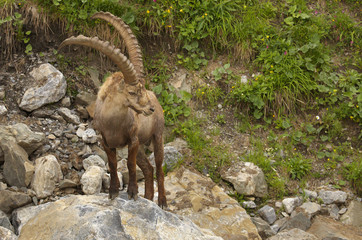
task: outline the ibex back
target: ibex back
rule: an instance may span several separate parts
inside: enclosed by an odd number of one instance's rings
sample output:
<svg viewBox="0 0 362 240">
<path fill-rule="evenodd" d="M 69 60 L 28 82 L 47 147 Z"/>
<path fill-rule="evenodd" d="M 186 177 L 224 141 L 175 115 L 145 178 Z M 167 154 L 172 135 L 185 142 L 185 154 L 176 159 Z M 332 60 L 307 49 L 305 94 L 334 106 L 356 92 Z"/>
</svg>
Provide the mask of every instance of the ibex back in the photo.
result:
<svg viewBox="0 0 362 240">
<path fill-rule="evenodd" d="M 138 188 L 136 176 L 136 164 L 140 167 L 144 174 L 145 178 L 145 198 L 152 200 L 154 196 L 153 173 L 153 168 L 144 152 L 143 144 L 152 141 L 154 149 L 158 187 L 158 203 L 160 207 L 167 207 L 164 185 L 164 176 L 162 168 L 163 156 L 164 158 L 162 133 L 164 128 L 164 121 L 163 110 L 154 93 L 145 89 L 144 69 L 141 50 L 137 40 L 129 27 L 119 18 L 109 13 L 99 12 L 91 17 L 102 19 L 112 24 L 122 37 L 129 55 L 129 59 L 121 53 L 120 49 L 116 48 L 108 42 L 101 41 L 97 38 L 92 38 L 81 36 L 68 38 L 61 43 L 60 48 L 72 44 L 88 46 L 98 50 L 110 58 L 119 67 L 121 72 L 117 72 L 108 77 L 98 92 L 94 116 L 94 127 L 102 134 L 102 145 L 108 157 L 108 162 L 111 175 L 111 182 L 109 190 L 109 198 L 113 199 L 118 196 L 120 185 L 117 174 L 117 169 L 116 148 L 121 148 L 128 145 L 128 158 L 127 165 L 129 172 L 129 183 L 127 191 L 129 198 L 137 199 L 138 193 Z"/>
</svg>

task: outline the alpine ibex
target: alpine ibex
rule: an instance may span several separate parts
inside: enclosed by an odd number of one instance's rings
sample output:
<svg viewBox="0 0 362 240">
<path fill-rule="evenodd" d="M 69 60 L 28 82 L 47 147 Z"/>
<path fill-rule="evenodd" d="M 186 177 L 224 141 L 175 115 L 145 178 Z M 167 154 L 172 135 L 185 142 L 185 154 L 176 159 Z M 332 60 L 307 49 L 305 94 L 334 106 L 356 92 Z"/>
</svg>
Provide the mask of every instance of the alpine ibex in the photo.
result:
<svg viewBox="0 0 362 240">
<path fill-rule="evenodd" d="M 109 13 L 104 12 L 100 12 L 93 15 L 92 19 L 96 18 L 105 20 L 114 26 L 123 39 L 129 56 L 129 60 L 120 50 L 112 45 L 108 42 L 101 41 L 97 37 L 91 38 L 80 35 L 76 37 L 71 37 L 63 41 L 59 48 L 72 44 L 87 46 L 96 49 L 107 56 L 120 68 L 121 72 L 117 72 L 108 77 L 98 92 L 95 108 L 93 126 L 102 134 L 102 145 L 108 157 L 108 162 L 111 175 L 111 181 L 109 191 L 109 198 L 112 199 L 118 197 L 120 185 L 117 174 L 117 169 L 116 148 L 120 148 L 128 145 L 128 158 L 127 165 L 129 172 L 129 183 L 127 191 L 129 198 L 137 199 L 138 189 L 136 174 L 136 164 L 140 167 L 144 174 L 145 178 L 145 198 L 152 201 L 154 196 L 153 173 L 153 168 L 146 156 L 142 145 L 152 141 L 154 148 L 156 167 L 156 173 L 159 193 L 158 198 L 158 205 L 161 207 L 167 207 L 164 185 L 164 176 L 162 168 L 164 153 L 162 134 L 164 127 L 164 121 L 163 110 L 154 93 L 145 89 L 144 69 L 141 49 L 136 38 L 127 24 L 126 24 L 119 18 Z"/>
</svg>

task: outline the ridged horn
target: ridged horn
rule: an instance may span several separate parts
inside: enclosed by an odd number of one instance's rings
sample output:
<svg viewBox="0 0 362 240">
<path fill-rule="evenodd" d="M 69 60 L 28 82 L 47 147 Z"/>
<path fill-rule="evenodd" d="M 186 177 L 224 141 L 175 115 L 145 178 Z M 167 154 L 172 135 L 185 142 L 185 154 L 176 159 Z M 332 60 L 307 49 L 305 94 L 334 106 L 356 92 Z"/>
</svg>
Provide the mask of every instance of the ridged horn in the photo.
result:
<svg viewBox="0 0 362 240">
<path fill-rule="evenodd" d="M 115 27 L 115 28 L 119 33 L 123 39 L 125 43 L 129 56 L 129 61 L 133 64 L 140 81 L 143 85 L 145 84 L 144 73 L 144 69 L 141 49 L 137 39 L 130 28 L 121 18 L 117 17 L 112 14 L 108 12 L 98 12 L 93 15 L 90 19 L 101 19 L 106 21 Z"/>
<path fill-rule="evenodd" d="M 124 54 L 122 54 L 120 49 L 116 48 L 108 42 L 103 41 L 95 37 L 91 38 L 83 36 L 84 35 L 80 35 L 76 37 L 71 37 L 65 40 L 60 44 L 59 49 L 63 48 L 64 46 L 73 44 L 78 45 L 87 46 L 95 49 L 99 51 L 109 57 L 120 69 L 124 76 L 124 81 L 128 84 L 134 85 L 138 83 L 136 72 L 133 65 Z"/>
</svg>

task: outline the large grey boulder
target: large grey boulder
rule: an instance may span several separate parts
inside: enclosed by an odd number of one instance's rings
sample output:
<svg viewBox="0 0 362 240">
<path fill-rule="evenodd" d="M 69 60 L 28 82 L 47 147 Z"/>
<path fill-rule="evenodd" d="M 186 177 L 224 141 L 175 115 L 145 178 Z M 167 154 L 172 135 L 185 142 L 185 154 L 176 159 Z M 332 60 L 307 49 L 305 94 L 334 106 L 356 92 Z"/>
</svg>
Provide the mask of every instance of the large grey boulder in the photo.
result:
<svg viewBox="0 0 362 240">
<path fill-rule="evenodd" d="M 229 168 L 225 171 L 221 171 L 221 177 L 225 180 L 233 184 L 234 188 L 239 194 L 246 195 L 252 195 L 258 197 L 262 197 L 266 196 L 268 192 L 267 185 L 264 175 L 262 171 L 259 167 L 254 164 L 250 162 L 238 162 L 234 164 Z"/>
<path fill-rule="evenodd" d="M 20 108 L 26 111 L 30 112 L 41 107 L 42 106 L 51 103 L 57 102 L 65 96 L 67 84 L 64 75 L 59 71 L 55 67 L 48 63 L 40 65 L 38 68 L 33 69 L 29 74 L 35 79 L 37 86 L 28 89 L 25 93 L 22 99 L 20 104 Z"/>
<path fill-rule="evenodd" d="M 88 196 L 82 195 L 72 196 L 64 198 L 49 204 L 46 208 L 41 210 L 27 221 L 21 221 L 21 228 L 19 240 L 25 239 L 27 240 L 76 239 L 155 239 L 181 239 L 221 239 L 219 237 L 207 235 L 199 228 L 188 219 L 181 219 L 176 215 L 162 210 L 154 203 L 145 199 L 140 198 L 136 201 L 128 199 L 127 193 L 122 192 L 119 197 L 113 200 L 109 200 L 106 194 Z"/>
<path fill-rule="evenodd" d="M 261 239 L 255 226 L 246 211 L 241 207 L 237 201 L 226 194 L 225 191 L 218 186 L 210 179 L 197 172 L 192 171 L 181 166 L 178 170 L 170 173 L 165 178 L 165 182 L 166 196 L 168 200 L 168 206 L 171 211 L 191 219 L 196 224 L 203 229 L 208 229 L 224 239 Z"/>
<path fill-rule="evenodd" d="M 32 188 L 35 192 L 38 198 L 45 198 L 52 195 L 57 183 L 62 179 L 63 179 L 63 175 L 59 163 L 54 155 L 48 155 L 43 157 L 42 157 L 35 160 L 35 171 L 34 176 L 32 182 Z"/>
</svg>

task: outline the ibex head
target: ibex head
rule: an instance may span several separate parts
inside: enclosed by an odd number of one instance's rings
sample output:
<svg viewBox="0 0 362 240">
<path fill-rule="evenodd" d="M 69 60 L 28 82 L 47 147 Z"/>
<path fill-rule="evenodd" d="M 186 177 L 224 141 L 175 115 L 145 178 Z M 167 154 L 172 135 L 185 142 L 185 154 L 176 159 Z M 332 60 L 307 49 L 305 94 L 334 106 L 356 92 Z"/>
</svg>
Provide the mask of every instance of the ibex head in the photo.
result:
<svg viewBox="0 0 362 240">
<path fill-rule="evenodd" d="M 119 84 L 118 91 L 122 91 L 124 98 L 118 100 L 123 101 L 119 103 L 132 109 L 138 113 L 149 115 L 154 112 L 154 107 L 151 103 L 145 88 L 144 71 L 141 49 L 136 38 L 127 24 L 126 24 L 119 18 L 109 13 L 100 12 L 93 15 L 92 18 L 100 18 L 112 24 L 122 37 L 128 51 L 129 59 L 122 53 L 120 49 L 107 42 L 101 40 L 96 37 L 91 38 L 80 35 L 76 37 L 71 37 L 63 41 L 59 47 L 59 49 L 63 48 L 64 46 L 73 44 L 87 46 L 96 49 L 110 58 L 120 69 L 121 73 L 116 73 L 109 77 L 116 79 L 112 82 L 116 82 Z"/>
<path fill-rule="evenodd" d="M 128 107 L 140 114 L 143 114 L 147 116 L 152 114 L 154 111 L 154 107 L 151 102 L 148 95 L 147 91 L 140 82 L 136 85 L 125 85 L 125 90 L 124 94 L 128 97 L 126 97 L 128 105 Z"/>
</svg>

